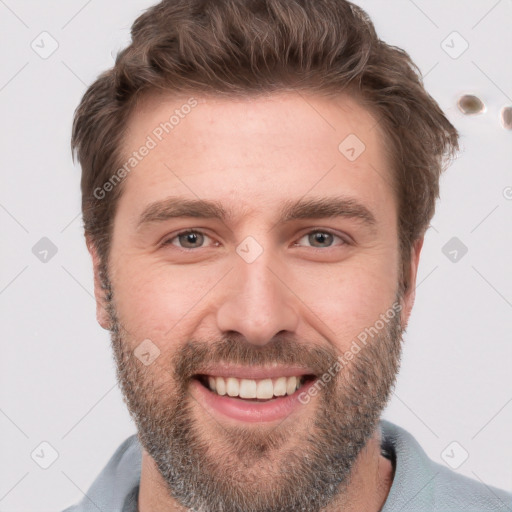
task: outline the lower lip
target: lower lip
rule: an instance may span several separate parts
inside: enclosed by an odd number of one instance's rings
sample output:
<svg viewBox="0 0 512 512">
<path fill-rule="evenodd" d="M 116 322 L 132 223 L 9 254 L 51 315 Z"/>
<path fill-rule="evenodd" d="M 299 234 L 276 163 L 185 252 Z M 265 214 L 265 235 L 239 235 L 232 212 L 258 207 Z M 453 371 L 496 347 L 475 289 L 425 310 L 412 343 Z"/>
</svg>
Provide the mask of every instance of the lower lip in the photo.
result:
<svg viewBox="0 0 512 512">
<path fill-rule="evenodd" d="M 269 422 L 282 420 L 300 407 L 306 405 L 298 399 L 304 393 L 308 393 L 309 388 L 316 382 L 316 379 L 307 382 L 292 394 L 279 397 L 263 402 L 257 402 L 236 398 L 230 397 L 226 395 L 221 396 L 211 391 L 194 378 L 191 382 L 191 391 L 196 398 L 210 410 L 238 421 L 247 422 Z"/>
</svg>

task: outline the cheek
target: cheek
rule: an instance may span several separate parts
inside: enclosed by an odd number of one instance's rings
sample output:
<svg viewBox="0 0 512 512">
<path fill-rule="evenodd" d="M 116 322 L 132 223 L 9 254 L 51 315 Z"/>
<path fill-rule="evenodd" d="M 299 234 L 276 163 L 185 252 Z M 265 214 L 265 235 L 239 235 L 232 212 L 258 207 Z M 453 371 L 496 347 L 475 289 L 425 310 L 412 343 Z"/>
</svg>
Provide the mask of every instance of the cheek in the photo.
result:
<svg viewBox="0 0 512 512">
<path fill-rule="evenodd" d="M 164 262 L 145 264 L 140 261 L 132 261 L 124 264 L 117 270 L 113 284 L 116 308 L 121 322 L 136 340 L 141 340 L 146 338 L 165 341 L 184 335 L 192 318 L 197 317 L 197 310 L 202 307 L 202 300 L 205 295 L 217 282 L 223 274 L 222 270 L 196 266 L 172 266 Z"/>
<path fill-rule="evenodd" d="M 297 295 L 327 327 L 328 331 L 323 330 L 331 339 L 335 336 L 336 344 L 343 348 L 349 345 L 354 338 L 367 327 L 371 326 L 391 307 L 395 300 L 398 279 L 397 258 L 391 250 L 386 258 L 380 257 L 362 257 L 334 266 L 318 266 L 295 276 L 293 289 Z"/>
<path fill-rule="evenodd" d="M 167 262 L 148 261 L 145 257 L 125 258 L 112 277 L 116 307 L 119 319 L 128 331 L 136 344 L 147 338 L 166 345 L 173 340 L 177 342 L 193 335 L 198 326 L 209 322 L 205 317 L 215 318 L 215 311 L 222 305 L 213 297 L 227 294 L 225 289 L 234 277 L 226 275 L 232 266 L 229 260 L 217 264 L 207 263 L 203 265 L 171 265 Z M 307 328 L 313 328 L 338 344 L 342 348 L 367 327 L 372 326 L 381 314 L 385 313 L 395 299 L 398 276 L 397 267 L 398 255 L 389 247 L 382 247 L 360 254 L 337 264 L 283 262 L 282 276 L 293 293 L 287 300 L 293 302 L 303 325 Z"/>
</svg>

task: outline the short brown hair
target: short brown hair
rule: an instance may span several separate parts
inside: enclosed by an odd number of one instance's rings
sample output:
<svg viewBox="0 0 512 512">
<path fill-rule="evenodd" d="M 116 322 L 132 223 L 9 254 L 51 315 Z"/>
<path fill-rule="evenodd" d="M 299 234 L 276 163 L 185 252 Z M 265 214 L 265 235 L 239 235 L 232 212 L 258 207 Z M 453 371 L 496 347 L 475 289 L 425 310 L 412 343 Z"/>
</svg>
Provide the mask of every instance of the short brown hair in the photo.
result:
<svg viewBox="0 0 512 512">
<path fill-rule="evenodd" d="M 75 113 L 72 134 L 72 147 L 82 167 L 82 209 L 86 234 L 94 244 L 102 261 L 107 262 L 116 204 L 123 187 L 114 187 L 107 200 L 97 198 L 93 192 L 104 185 L 122 163 L 121 146 L 126 125 L 137 99 L 144 93 L 155 91 L 202 93 L 231 96 L 246 96 L 285 90 L 294 90 L 330 95 L 346 90 L 361 100 L 363 105 L 375 115 L 391 156 L 394 186 L 399 206 L 399 235 L 402 254 L 402 281 L 407 274 L 412 244 L 424 234 L 434 213 L 436 199 L 439 195 L 439 176 L 458 149 L 458 133 L 435 101 L 425 90 L 420 71 L 405 51 L 380 40 L 368 15 L 359 7 L 345 0 L 163 0 L 140 16 L 131 27 L 132 43 L 117 56 L 114 68 L 105 72 L 89 87 Z"/>
</svg>

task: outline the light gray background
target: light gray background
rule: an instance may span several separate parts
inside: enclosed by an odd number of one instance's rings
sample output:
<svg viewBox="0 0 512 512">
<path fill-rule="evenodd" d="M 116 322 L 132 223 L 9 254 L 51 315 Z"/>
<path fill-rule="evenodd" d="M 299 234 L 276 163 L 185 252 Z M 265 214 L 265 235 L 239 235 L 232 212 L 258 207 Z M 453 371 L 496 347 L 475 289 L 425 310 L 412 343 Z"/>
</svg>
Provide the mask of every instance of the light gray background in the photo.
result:
<svg viewBox="0 0 512 512">
<path fill-rule="evenodd" d="M 113 64 L 112 53 L 127 41 L 129 28 L 135 17 L 153 1 L 70 1 L 0 0 L 0 49 L 1 166 L 0 217 L 2 236 L 0 291 L 2 338 L 0 365 L 0 512 L 57 511 L 81 498 L 118 445 L 135 430 L 116 385 L 108 334 L 96 324 L 91 267 L 84 243 L 80 213 L 79 170 L 70 160 L 69 141 L 72 114 L 87 86 L 103 70 Z M 501 127 L 498 114 L 503 106 L 512 104 L 511 30 L 512 0 L 451 1 L 437 0 L 358 1 L 370 14 L 382 39 L 407 50 L 425 75 L 426 86 L 462 134 L 463 152 L 442 179 L 442 198 L 424 246 L 419 272 L 416 304 L 406 336 L 406 346 L 397 388 L 385 417 L 410 430 L 434 461 L 460 461 L 466 450 L 470 456 L 456 471 L 489 484 L 512 490 L 512 391 L 509 378 L 512 359 L 512 280 L 510 271 L 512 203 L 512 133 Z M 476 93 L 487 103 L 485 114 L 466 118 L 457 110 L 456 101 L 462 93 Z M 39 260 L 31 250 L 42 237 L 48 237 L 59 251 L 45 263 Z M 468 252 L 454 264 L 441 249 L 454 236 L 468 247 Z M 470 45 L 456 60 L 443 49 L 443 40 L 457 52 L 462 42 L 453 33 L 457 31 Z M 33 461 L 31 453 L 39 454 L 39 463 L 50 462 L 51 450 L 40 443 L 46 440 L 58 453 L 58 459 L 46 470 Z M 41 32 L 47 31 L 60 46 L 45 60 L 30 45 L 48 52 L 53 41 Z"/>
</svg>

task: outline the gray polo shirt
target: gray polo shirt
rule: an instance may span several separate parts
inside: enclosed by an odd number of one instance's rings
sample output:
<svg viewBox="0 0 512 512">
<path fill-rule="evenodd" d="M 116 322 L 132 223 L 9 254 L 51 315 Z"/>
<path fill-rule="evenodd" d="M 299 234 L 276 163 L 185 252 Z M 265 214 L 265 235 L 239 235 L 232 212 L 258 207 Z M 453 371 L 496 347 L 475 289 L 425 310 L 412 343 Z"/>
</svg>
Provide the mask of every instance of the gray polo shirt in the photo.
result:
<svg viewBox="0 0 512 512">
<path fill-rule="evenodd" d="M 382 419 L 382 451 L 393 463 L 395 470 L 394 480 L 382 512 L 512 512 L 512 494 L 458 474 L 444 466 L 429 459 L 414 437 L 403 429 Z M 138 512 L 137 504 L 141 467 L 141 448 L 136 435 L 132 435 L 120 445 L 81 501 L 62 512 Z"/>
</svg>

